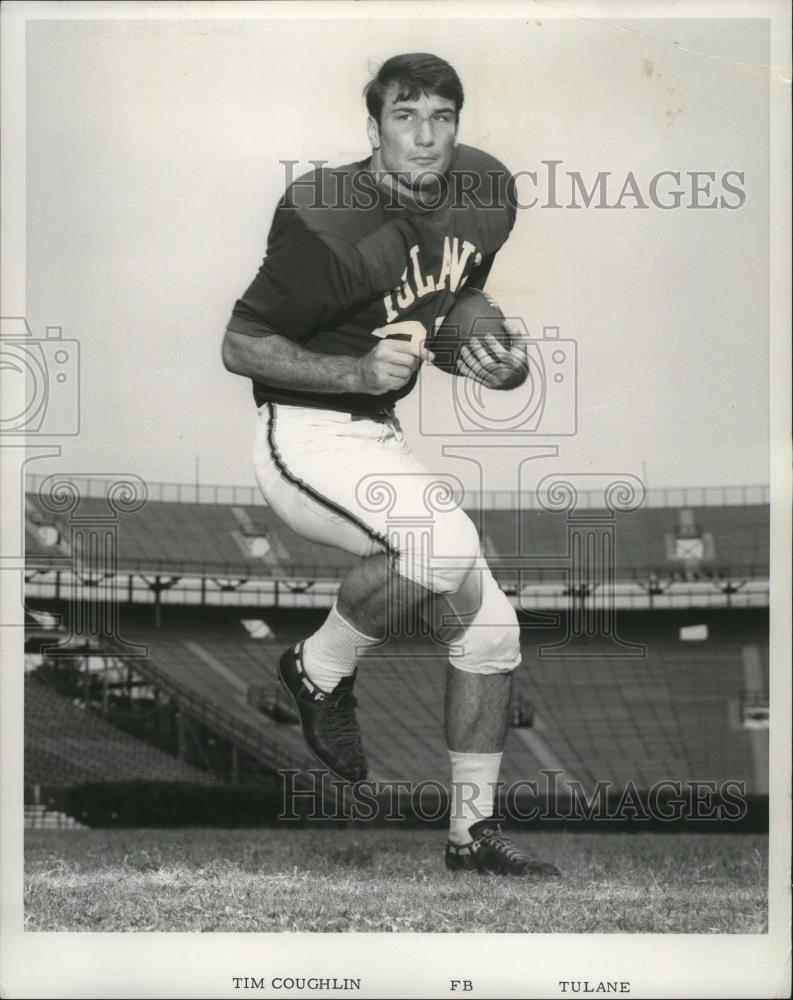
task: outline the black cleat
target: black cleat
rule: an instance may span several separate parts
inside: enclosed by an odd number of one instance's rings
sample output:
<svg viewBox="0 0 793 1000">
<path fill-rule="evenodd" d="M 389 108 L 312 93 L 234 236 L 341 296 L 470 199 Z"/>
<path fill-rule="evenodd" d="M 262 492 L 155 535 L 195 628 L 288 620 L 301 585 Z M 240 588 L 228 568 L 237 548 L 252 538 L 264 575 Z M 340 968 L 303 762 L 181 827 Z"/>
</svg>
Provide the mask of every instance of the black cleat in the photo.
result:
<svg viewBox="0 0 793 1000">
<path fill-rule="evenodd" d="M 348 782 L 356 782 L 366 778 L 368 769 L 355 712 L 357 702 L 353 693 L 354 675 L 345 678 L 329 693 L 324 692 L 307 677 L 302 660 L 302 642 L 282 653 L 278 670 L 281 683 L 291 697 L 297 710 L 306 743 L 318 761 L 334 775 Z"/>
<path fill-rule="evenodd" d="M 469 829 L 472 839 L 470 843 L 460 846 L 447 842 L 445 857 L 446 868 L 452 871 L 474 872 L 484 875 L 492 874 L 528 877 L 538 879 L 561 878 L 561 872 L 552 864 L 534 860 L 517 849 L 504 835 L 498 822 L 493 819 L 483 819 L 471 825 Z"/>
</svg>

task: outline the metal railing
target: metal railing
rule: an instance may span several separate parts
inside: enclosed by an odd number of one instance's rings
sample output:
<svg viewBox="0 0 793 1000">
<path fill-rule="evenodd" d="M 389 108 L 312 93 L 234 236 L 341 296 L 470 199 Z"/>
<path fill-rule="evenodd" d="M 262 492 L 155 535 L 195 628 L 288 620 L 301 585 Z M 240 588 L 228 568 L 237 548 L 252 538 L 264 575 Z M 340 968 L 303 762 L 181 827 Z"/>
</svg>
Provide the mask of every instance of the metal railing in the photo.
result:
<svg viewBox="0 0 793 1000">
<path fill-rule="evenodd" d="M 770 487 L 765 484 L 647 489 L 644 506 L 666 508 L 688 507 L 766 505 L 770 502 Z M 190 503 L 218 505 L 266 506 L 258 487 L 222 484 L 178 483 L 146 481 L 149 501 Z M 534 493 L 528 492 L 518 495 L 514 490 L 466 490 L 462 504 L 466 509 L 513 510 L 520 504 L 520 508 L 529 510 L 542 508 Z M 109 485 L 116 481 L 111 477 L 95 477 L 88 475 L 64 473 L 62 477 L 73 481 L 85 497 L 104 498 Z M 577 493 L 577 503 L 581 508 L 602 505 L 602 490 L 582 490 Z M 49 475 L 29 474 L 25 480 L 26 492 L 38 494 Z"/>
<path fill-rule="evenodd" d="M 299 593 L 316 583 L 337 582 L 352 567 L 350 561 L 318 566 L 310 564 L 266 565 L 241 561 L 217 563 L 199 560 L 194 561 L 171 558 L 161 560 L 129 558 L 121 556 L 113 572 L 105 575 L 127 578 L 131 574 L 141 576 L 144 587 L 134 585 L 135 590 L 147 589 L 149 576 L 183 577 L 218 581 L 218 589 L 238 589 L 223 586 L 222 580 L 237 581 L 240 587 L 249 582 L 269 582 L 282 585 L 285 593 Z M 768 578 L 768 562 L 754 562 L 735 565 L 714 561 L 712 565 L 695 570 L 676 569 L 672 566 L 616 567 L 615 582 L 634 582 L 652 587 L 678 582 L 732 582 Z M 488 565 L 499 581 L 520 581 L 522 585 L 562 582 L 566 580 L 570 570 L 561 554 L 558 567 L 533 567 L 531 557 L 510 557 L 497 554 L 487 557 Z M 26 572 L 61 572 L 64 587 L 72 579 L 71 568 L 62 556 L 31 554 L 26 561 Z M 74 575 L 75 584 L 83 585 L 78 575 Z"/>
<path fill-rule="evenodd" d="M 136 658 L 128 662 L 130 666 L 158 688 L 175 699 L 181 711 L 203 723 L 275 772 L 280 768 L 303 768 L 310 765 L 307 758 L 296 760 L 293 748 L 287 746 L 276 737 L 265 735 L 230 712 L 171 677 L 167 671 L 157 665 L 150 659 Z M 105 643 L 103 652 L 115 653 L 120 661 L 125 662 L 123 649 L 115 650 L 111 644 Z"/>
<path fill-rule="evenodd" d="M 131 558 L 120 555 L 112 575 L 127 575 L 131 573 L 143 576 L 161 576 L 165 577 L 184 576 L 223 580 L 258 580 L 289 581 L 297 588 L 301 580 L 307 585 L 320 581 L 336 581 L 354 565 L 353 559 L 328 565 L 290 563 L 286 566 L 265 564 L 260 561 L 246 561 L 242 558 L 233 562 L 218 562 L 202 560 Z M 26 557 L 26 571 L 58 570 L 69 573 L 71 567 L 65 557 L 59 553 L 51 555 L 31 553 Z"/>
</svg>

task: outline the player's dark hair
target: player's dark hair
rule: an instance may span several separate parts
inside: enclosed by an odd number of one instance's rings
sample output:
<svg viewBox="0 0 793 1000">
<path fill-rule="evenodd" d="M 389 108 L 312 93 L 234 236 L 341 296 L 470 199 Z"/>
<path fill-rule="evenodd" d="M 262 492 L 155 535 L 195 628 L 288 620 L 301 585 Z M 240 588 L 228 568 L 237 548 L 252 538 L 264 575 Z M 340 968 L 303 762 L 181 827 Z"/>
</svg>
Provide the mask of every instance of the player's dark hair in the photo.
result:
<svg viewBox="0 0 793 1000">
<path fill-rule="evenodd" d="M 386 93 L 393 82 L 398 84 L 396 100 L 415 100 L 421 94 L 435 94 L 454 102 L 456 114 L 458 118 L 464 99 L 462 83 L 453 67 L 440 57 L 427 53 L 410 53 L 393 56 L 384 62 L 377 74 L 363 89 L 368 112 L 379 124 Z"/>
</svg>

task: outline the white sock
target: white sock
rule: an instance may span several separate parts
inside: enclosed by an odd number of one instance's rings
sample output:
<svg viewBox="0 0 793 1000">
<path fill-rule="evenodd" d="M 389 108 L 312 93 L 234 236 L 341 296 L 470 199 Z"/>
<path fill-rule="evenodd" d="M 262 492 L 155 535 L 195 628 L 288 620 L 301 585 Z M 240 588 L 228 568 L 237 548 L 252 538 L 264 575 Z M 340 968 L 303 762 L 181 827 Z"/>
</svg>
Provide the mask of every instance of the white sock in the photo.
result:
<svg viewBox="0 0 793 1000">
<path fill-rule="evenodd" d="M 380 639 L 368 637 L 356 629 L 340 615 L 335 602 L 328 616 L 320 628 L 303 643 L 303 665 L 310 680 L 326 693 L 332 691 L 342 679 L 354 673 L 361 649 L 378 644 Z"/>
<path fill-rule="evenodd" d="M 503 753 L 483 754 L 473 754 L 461 753 L 449 750 L 451 769 L 450 841 L 458 846 L 471 842 L 469 827 L 475 822 L 493 816 L 496 786 Z"/>
</svg>

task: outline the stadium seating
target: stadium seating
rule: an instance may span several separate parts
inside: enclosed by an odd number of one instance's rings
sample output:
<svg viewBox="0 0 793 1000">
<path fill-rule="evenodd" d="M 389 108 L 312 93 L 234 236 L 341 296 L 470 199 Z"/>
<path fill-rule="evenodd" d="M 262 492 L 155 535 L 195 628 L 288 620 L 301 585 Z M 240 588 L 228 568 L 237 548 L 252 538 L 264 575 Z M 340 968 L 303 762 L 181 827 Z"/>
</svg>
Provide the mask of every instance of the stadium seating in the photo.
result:
<svg viewBox="0 0 793 1000">
<path fill-rule="evenodd" d="M 616 581 L 642 599 L 649 579 L 685 577 L 685 593 L 666 592 L 666 606 L 699 604 L 700 611 L 619 612 L 630 639 L 648 646 L 644 658 L 625 658 L 614 644 L 600 641 L 538 653 L 538 643 L 553 643 L 553 635 L 523 630 L 525 668 L 516 674 L 516 698 L 532 708 L 533 724 L 510 729 L 502 778 L 539 780 L 543 771 L 558 770 L 588 786 L 599 780 L 648 786 L 661 779 L 745 780 L 749 791 L 767 791 L 767 732 L 740 724 L 746 690 L 768 689 L 767 619 L 764 611 L 707 610 L 717 590 L 706 580 L 728 577 L 735 582 L 768 580 L 769 509 L 766 503 L 721 506 L 647 507 L 614 518 Z M 276 664 L 282 647 L 311 632 L 324 615 L 310 609 L 308 594 L 302 610 L 158 607 L 162 628 L 147 605 L 133 601 L 122 608 L 122 632 L 127 642 L 147 644 L 151 656 L 130 664 L 200 720 L 271 767 L 312 766 L 297 728 L 254 707 L 277 689 Z M 336 581 L 355 560 L 340 551 L 304 541 L 262 504 L 151 500 L 136 513 L 118 515 L 118 569 L 123 573 L 211 579 L 317 580 L 327 603 Z M 426 643 L 395 638 L 360 668 L 356 689 L 372 775 L 375 779 L 447 780 L 448 768 L 443 731 L 444 655 Z M 180 764 L 125 736 L 28 679 L 25 758 L 33 783 L 77 783 L 105 775 L 154 778 Z M 533 584 L 533 607 L 565 607 L 569 521 L 565 513 L 487 509 L 470 511 L 502 586 Z M 26 554 L 31 570 L 68 563 L 73 522 L 49 511 L 36 493 L 26 495 Z M 706 642 L 682 642 L 676 629 L 686 622 L 708 622 L 712 633 Z M 83 497 L 78 516 L 98 523 L 109 511 L 104 499 Z M 258 615 L 267 622 L 270 638 L 251 639 L 239 619 Z M 700 557 L 682 557 L 679 538 L 701 540 Z M 539 567 L 533 557 L 552 557 Z M 545 586 L 549 603 L 540 603 Z"/>
<path fill-rule="evenodd" d="M 601 779 L 609 780 L 620 786 L 630 779 L 642 788 L 673 777 L 745 780 L 750 788 L 755 785 L 749 734 L 731 727 L 731 706 L 739 702 L 742 686 L 740 651 L 724 646 L 715 650 L 677 653 L 658 648 L 642 661 L 601 658 L 536 662 L 523 686 L 536 708 L 543 727 L 538 734 L 556 759 L 563 762 L 567 773 L 587 783 Z"/>
<path fill-rule="evenodd" d="M 149 501 L 138 512 L 119 515 L 119 568 L 149 572 L 225 575 L 335 578 L 355 561 L 344 552 L 305 541 L 290 529 L 266 506 Z M 733 574 L 760 577 L 768 574 L 769 515 L 767 505 L 696 507 L 691 513 L 692 530 L 706 539 L 706 552 L 692 572 L 707 575 Z M 617 576 L 629 579 L 653 573 L 663 576 L 686 568 L 669 548 L 681 528 L 681 508 L 646 508 L 616 516 L 615 524 Z M 566 514 L 545 511 L 471 510 L 470 514 L 480 528 L 487 556 L 524 557 L 530 568 L 532 555 L 559 556 L 562 564 L 568 547 Z M 46 565 L 49 558 L 63 555 L 62 547 L 45 545 L 41 537 L 40 526 L 55 525 L 63 542 L 69 543 L 70 529 L 68 519 L 53 515 L 34 492 L 26 497 L 26 526 L 27 554 L 31 565 Z M 80 518 L 108 514 L 104 500 L 87 496 L 80 503 Z M 563 580 L 564 570 L 559 566 L 530 572 L 532 579 Z"/>
<path fill-rule="evenodd" d="M 317 577 L 337 575 L 339 568 L 352 565 L 352 558 L 333 549 L 305 542 L 263 506 L 219 505 L 182 502 L 149 501 L 137 512 L 119 515 L 119 567 L 150 572 L 176 573 L 188 570 L 209 575 L 290 576 L 310 574 Z M 60 549 L 43 545 L 38 529 L 42 524 L 58 527 L 60 537 L 68 542 L 71 530 L 68 518 L 49 511 L 38 495 L 31 493 L 26 496 L 26 532 L 28 560 L 33 564 L 46 564 L 47 557 L 62 555 Z M 103 499 L 88 496 L 80 499 L 79 516 L 88 525 L 108 516 L 109 508 Z M 265 539 L 258 555 L 252 550 L 253 539 Z"/>
<path fill-rule="evenodd" d="M 713 539 L 713 553 L 707 552 L 697 570 L 704 575 L 728 571 L 761 576 L 768 573 L 769 520 L 767 507 L 761 506 L 698 507 L 693 513 L 694 531 Z M 661 575 L 682 568 L 682 560 L 671 558 L 666 545 L 680 532 L 680 510 L 675 508 L 647 508 L 615 515 L 616 562 L 617 576 L 653 573 Z M 486 556 L 517 554 L 523 556 L 564 554 L 568 548 L 566 514 L 532 510 L 528 511 L 485 510 L 470 512 L 484 539 Z M 559 576 L 558 572 L 544 574 L 551 579 Z"/>
<path fill-rule="evenodd" d="M 214 779 L 207 773 L 187 765 L 117 729 L 92 712 L 78 707 L 68 698 L 58 694 L 32 676 L 25 679 L 25 785 L 66 786 L 88 781 L 116 781 L 149 780 L 200 783 L 214 783 Z"/>
<path fill-rule="evenodd" d="M 576 655 L 538 656 L 538 642 L 547 640 L 543 634 L 524 632 L 524 668 L 516 676 L 516 694 L 536 709 L 533 727 L 510 729 L 503 772 L 503 780 L 540 779 L 542 770 L 561 768 L 564 779 L 577 779 L 588 787 L 598 780 L 609 780 L 619 787 L 630 781 L 645 788 L 662 779 L 744 780 L 750 790 L 762 790 L 763 775 L 758 776 L 754 744 L 764 737 L 740 727 L 737 708 L 746 685 L 743 643 L 752 642 L 767 686 L 768 654 L 762 614 L 742 612 L 733 626 L 728 613 L 708 612 L 712 636 L 706 643 L 682 642 L 677 635 L 682 613 L 625 614 L 628 639 L 647 644 L 644 658 L 623 658 L 608 643 L 589 641 Z M 264 640 L 249 638 L 235 614 L 205 615 L 193 625 L 188 616 L 173 609 L 168 627 L 159 631 L 139 625 L 126 626 L 130 639 L 149 644 L 152 661 L 170 677 L 231 713 L 241 726 L 254 727 L 279 750 L 282 760 L 292 753 L 297 761 L 302 743 L 296 726 L 277 723 L 246 703 L 249 687 L 277 690 L 276 664 L 283 647 L 316 627 L 322 616 L 304 611 L 267 616 L 274 636 Z M 356 684 L 362 727 L 374 778 L 444 781 L 448 776 L 443 726 L 444 655 L 426 641 L 395 638 L 362 662 Z"/>
</svg>

